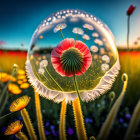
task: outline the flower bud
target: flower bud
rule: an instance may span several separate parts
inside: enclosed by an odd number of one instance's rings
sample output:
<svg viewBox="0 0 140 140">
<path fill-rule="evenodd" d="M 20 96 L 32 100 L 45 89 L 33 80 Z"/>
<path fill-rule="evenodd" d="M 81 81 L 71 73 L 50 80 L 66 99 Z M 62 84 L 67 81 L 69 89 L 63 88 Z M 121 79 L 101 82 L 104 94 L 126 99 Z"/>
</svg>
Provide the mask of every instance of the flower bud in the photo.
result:
<svg viewBox="0 0 140 140">
<path fill-rule="evenodd" d="M 115 97 L 115 93 L 116 92 L 112 91 L 109 93 L 109 97 L 111 101 L 113 101 Z"/>
</svg>

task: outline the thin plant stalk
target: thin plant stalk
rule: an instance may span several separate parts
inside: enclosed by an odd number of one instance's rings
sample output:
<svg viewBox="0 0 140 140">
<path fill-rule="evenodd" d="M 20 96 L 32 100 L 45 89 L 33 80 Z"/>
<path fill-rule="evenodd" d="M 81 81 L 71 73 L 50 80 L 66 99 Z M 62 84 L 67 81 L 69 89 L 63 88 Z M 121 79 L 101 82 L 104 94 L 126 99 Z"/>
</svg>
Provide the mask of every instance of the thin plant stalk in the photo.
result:
<svg viewBox="0 0 140 140">
<path fill-rule="evenodd" d="M 97 138 L 97 140 L 106 140 L 110 131 L 111 128 L 113 124 L 118 111 L 124 96 L 124 94 L 126 91 L 128 81 L 128 77 L 127 74 L 123 74 L 122 76 L 123 84 L 124 82 L 123 86 L 120 96 L 118 98 L 111 109 L 111 110 L 108 115 L 107 118 L 104 123 L 103 127 L 102 127 L 100 132 Z"/>
<path fill-rule="evenodd" d="M 127 132 L 125 136 L 125 140 L 130 140 L 134 138 L 132 137 L 135 131 L 138 124 L 139 124 L 140 118 L 140 100 L 139 100 L 135 108 L 130 122 Z"/>
<path fill-rule="evenodd" d="M 81 99 L 80 94 L 78 88 L 77 82 L 76 79 L 76 75 L 74 74 L 73 76 L 74 86 L 77 93 L 78 97 L 80 101 L 80 104 L 82 102 Z"/>
<path fill-rule="evenodd" d="M 75 41 L 73 47 L 75 47 L 75 43 L 76 43 L 78 37 L 78 33 L 77 33 Z"/>
<path fill-rule="evenodd" d="M 51 75 L 45 66 L 45 70 L 50 77 L 59 88 L 62 92 L 63 90 L 61 87 Z"/>
<path fill-rule="evenodd" d="M 25 108 L 20 111 L 20 112 L 23 119 L 26 127 L 31 140 L 37 140 L 37 137 L 36 137 L 34 129 L 32 124 L 28 113 L 26 109 Z"/>
<path fill-rule="evenodd" d="M 11 112 L 1 117 L 0 116 L 0 120 L 14 113 L 15 112 Z"/>
<path fill-rule="evenodd" d="M 21 140 L 28 140 L 27 136 L 22 132 L 20 131 L 14 135 L 16 136 L 16 137 Z"/>
<path fill-rule="evenodd" d="M 129 52 L 129 40 L 130 28 L 130 16 L 128 16 L 127 23 L 127 48 Z"/>
<path fill-rule="evenodd" d="M 72 102 L 72 103 L 74 115 L 76 128 L 77 133 L 78 137 L 79 140 L 87 140 L 86 132 L 84 122 L 83 116 L 80 103 L 79 98 L 75 98 L 77 99 Z"/>
<path fill-rule="evenodd" d="M 60 32 L 63 39 L 64 41 L 64 37 L 61 29 L 60 28 Z"/>
<path fill-rule="evenodd" d="M 127 23 L 127 55 L 128 59 L 127 66 L 127 71 L 129 77 L 129 68 L 130 56 L 130 52 L 129 41 L 130 27 L 130 16 L 128 16 Z"/>
<path fill-rule="evenodd" d="M 88 31 L 88 28 L 86 28 L 85 33 Z M 84 39 L 84 44 L 86 40 L 87 39 Z"/>
<path fill-rule="evenodd" d="M 35 94 L 35 102 L 36 112 L 38 125 L 39 135 L 41 140 L 46 140 L 44 129 L 43 125 L 42 116 L 40 102 L 39 95 L 36 91 L 34 94 Z"/>
<path fill-rule="evenodd" d="M 65 126 L 66 122 L 66 112 L 67 106 L 65 100 L 63 100 L 61 104 L 61 108 L 60 119 L 59 131 L 60 135 L 60 139 L 62 140 L 66 140 L 66 134 L 65 130 L 66 130 Z"/>
<path fill-rule="evenodd" d="M 1 94 L 0 99 L 0 107 L 1 105 L 0 112 L 0 117 L 1 115 L 1 114 L 7 102 L 8 98 L 8 92 L 6 92 L 9 84 L 11 83 L 11 77 L 10 80 L 8 82 L 5 86 Z M 13 69 L 11 75 L 12 76 L 14 76 L 16 73 L 15 69 Z"/>
</svg>

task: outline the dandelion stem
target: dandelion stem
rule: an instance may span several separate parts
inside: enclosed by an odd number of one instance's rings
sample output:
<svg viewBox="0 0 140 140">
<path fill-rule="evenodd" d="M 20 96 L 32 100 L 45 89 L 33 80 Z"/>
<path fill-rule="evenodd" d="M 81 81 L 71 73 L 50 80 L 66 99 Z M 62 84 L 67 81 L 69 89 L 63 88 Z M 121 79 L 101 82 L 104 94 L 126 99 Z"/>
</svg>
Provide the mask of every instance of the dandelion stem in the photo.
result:
<svg viewBox="0 0 140 140">
<path fill-rule="evenodd" d="M 108 115 L 107 118 L 104 123 L 103 127 L 102 127 L 97 139 L 100 140 L 106 140 L 108 136 L 109 133 L 114 121 L 120 106 L 124 96 L 124 94 L 126 91 L 128 81 L 128 77 L 127 74 L 123 74 L 122 76 L 123 84 L 124 82 L 123 86 L 120 96 L 118 98 L 111 109 L 111 110 Z"/>
<path fill-rule="evenodd" d="M 79 98 L 78 98 L 72 102 L 73 109 L 75 121 L 77 134 L 78 135 L 78 139 L 81 140 L 87 140 L 86 132 L 84 122 L 83 116 L 80 103 Z"/>
<path fill-rule="evenodd" d="M 63 100 L 61 104 L 61 108 L 60 119 L 60 124 L 59 128 L 60 138 L 62 140 L 66 140 L 65 126 L 66 121 L 65 123 L 66 119 L 65 121 L 66 115 L 66 110 L 67 106 L 65 100 Z"/>
<path fill-rule="evenodd" d="M 21 115 L 22 116 L 27 129 L 29 135 L 31 140 L 37 140 L 37 137 L 36 137 L 34 129 L 32 124 L 28 113 L 26 109 L 25 108 L 20 111 Z"/>
<path fill-rule="evenodd" d="M 73 76 L 74 86 L 77 93 L 78 97 L 80 101 L 80 104 L 82 102 L 81 99 L 80 94 L 78 88 L 77 82 L 76 79 L 76 75 L 74 74 Z"/>
<path fill-rule="evenodd" d="M 77 33 L 75 41 L 76 42 L 78 37 L 78 33 Z"/>
<path fill-rule="evenodd" d="M 49 81 L 44 74 L 40 74 L 45 78 L 45 80 L 49 82 Z"/>
<path fill-rule="evenodd" d="M 64 37 L 61 29 L 60 28 L 60 32 L 63 39 L 64 41 Z"/>
<path fill-rule="evenodd" d="M 63 90 L 61 87 L 55 80 L 51 75 L 45 66 L 45 70 L 50 77 L 55 83 L 59 88 L 62 92 Z"/>
<path fill-rule="evenodd" d="M 77 32 L 76 38 L 74 42 L 73 48 L 74 46 L 75 48 L 75 44 L 76 42 L 78 37 L 78 33 Z"/>
<path fill-rule="evenodd" d="M 86 28 L 85 33 L 88 31 L 88 28 Z M 84 39 L 84 44 L 86 40 L 87 39 Z"/>
<path fill-rule="evenodd" d="M 88 28 L 86 28 L 85 33 L 88 31 Z"/>
<path fill-rule="evenodd" d="M 27 136 L 22 132 L 20 131 L 14 135 L 16 136 L 16 137 L 21 140 L 28 140 Z"/>
<path fill-rule="evenodd" d="M 84 39 L 84 44 L 86 40 L 87 39 Z"/>
<path fill-rule="evenodd" d="M 36 71 L 35 70 L 35 74 L 40 81 L 41 81 L 40 77 Z M 33 63 L 36 63 L 36 61 L 34 57 L 31 59 L 30 58 L 31 62 L 33 59 Z M 37 68 L 35 67 L 37 66 L 33 65 L 35 69 Z"/>
<path fill-rule="evenodd" d="M 43 126 L 42 116 L 40 103 L 39 94 L 36 92 L 34 92 L 35 96 L 35 100 L 36 112 L 38 125 L 39 135 L 41 140 L 46 140 L 45 134 Z"/>
</svg>

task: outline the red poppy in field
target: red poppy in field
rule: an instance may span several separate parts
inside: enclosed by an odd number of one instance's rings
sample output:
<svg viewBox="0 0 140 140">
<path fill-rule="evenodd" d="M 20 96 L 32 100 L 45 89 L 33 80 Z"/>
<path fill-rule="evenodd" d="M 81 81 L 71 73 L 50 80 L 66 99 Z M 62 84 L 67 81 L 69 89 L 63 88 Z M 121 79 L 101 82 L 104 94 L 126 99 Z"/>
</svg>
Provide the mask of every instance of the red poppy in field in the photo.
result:
<svg viewBox="0 0 140 140">
<path fill-rule="evenodd" d="M 134 11 L 136 7 L 137 6 L 130 5 L 130 6 L 127 11 L 127 15 L 130 16 Z"/>
<path fill-rule="evenodd" d="M 66 76 L 70 77 L 74 75 L 81 75 L 81 74 L 86 72 L 86 71 L 90 66 L 92 62 L 92 57 L 90 51 L 86 45 L 83 42 L 79 41 L 74 41 L 74 39 L 68 38 L 59 43 L 53 50 L 51 54 L 51 61 L 53 66 L 56 71 L 57 72 L 62 76 Z"/>
</svg>

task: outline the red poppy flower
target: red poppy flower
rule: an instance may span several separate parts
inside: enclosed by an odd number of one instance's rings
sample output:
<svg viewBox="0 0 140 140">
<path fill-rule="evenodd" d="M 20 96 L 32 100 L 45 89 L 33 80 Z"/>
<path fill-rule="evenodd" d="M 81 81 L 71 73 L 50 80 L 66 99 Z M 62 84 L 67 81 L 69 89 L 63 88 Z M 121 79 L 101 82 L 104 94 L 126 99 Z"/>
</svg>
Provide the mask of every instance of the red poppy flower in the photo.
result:
<svg viewBox="0 0 140 140">
<path fill-rule="evenodd" d="M 62 76 L 66 76 L 70 77 L 74 75 L 81 75 L 81 74 L 86 72 L 86 71 L 90 66 L 92 62 L 92 57 L 90 51 L 86 45 L 82 42 L 80 41 L 76 41 L 75 43 L 74 39 L 67 38 L 59 43 L 53 50 L 51 54 L 51 61 L 53 66 L 56 71 L 57 72 Z"/>
<path fill-rule="evenodd" d="M 129 15 L 130 16 L 134 11 L 136 7 L 137 6 L 130 5 L 129 9 L 127 11 L 127 15 Z"/>
</svg>

